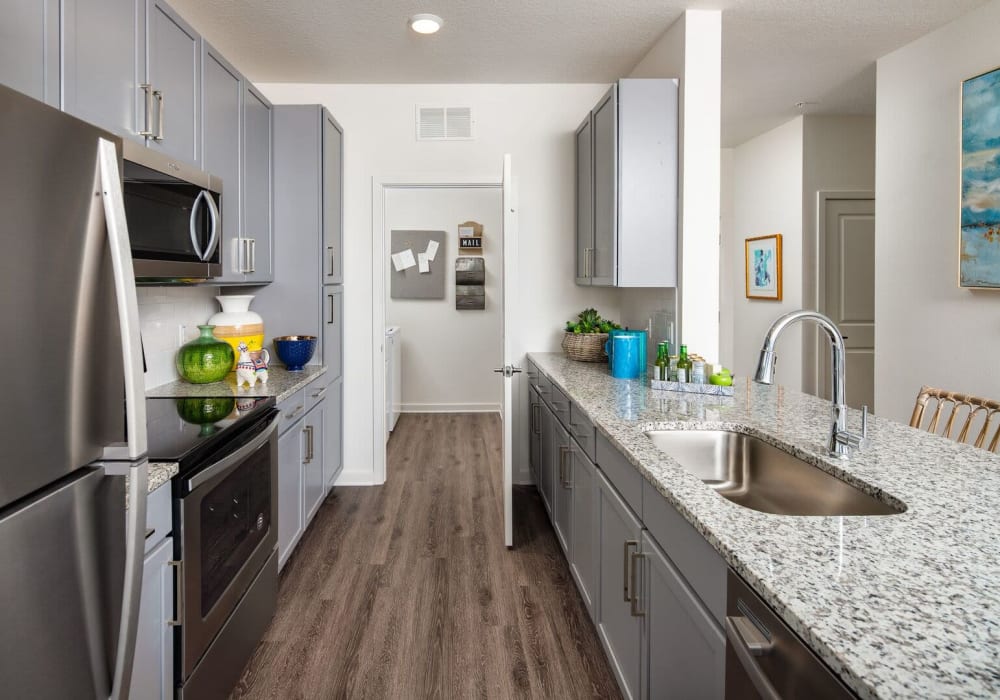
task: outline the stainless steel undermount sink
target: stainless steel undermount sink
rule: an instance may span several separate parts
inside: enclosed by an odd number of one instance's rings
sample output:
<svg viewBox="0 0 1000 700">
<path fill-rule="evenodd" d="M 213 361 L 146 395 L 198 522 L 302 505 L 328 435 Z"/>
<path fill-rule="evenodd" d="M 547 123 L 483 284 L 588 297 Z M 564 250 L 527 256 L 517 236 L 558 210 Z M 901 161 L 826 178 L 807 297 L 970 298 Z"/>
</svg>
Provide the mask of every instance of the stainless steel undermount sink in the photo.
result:
<svg viewBox="0 0 1000 700">
<path fill-rule="evenodd" d="M 905 510 L 878 500 L 844 481 L 798 458 L 755 437 L 735 432 L 718 430 L 664 430 L 645 433 L 658 448 L 725 498 L 744 507 L 772 514 L 812 516 L 839 515 L 897 515 Z"/>
</svg>

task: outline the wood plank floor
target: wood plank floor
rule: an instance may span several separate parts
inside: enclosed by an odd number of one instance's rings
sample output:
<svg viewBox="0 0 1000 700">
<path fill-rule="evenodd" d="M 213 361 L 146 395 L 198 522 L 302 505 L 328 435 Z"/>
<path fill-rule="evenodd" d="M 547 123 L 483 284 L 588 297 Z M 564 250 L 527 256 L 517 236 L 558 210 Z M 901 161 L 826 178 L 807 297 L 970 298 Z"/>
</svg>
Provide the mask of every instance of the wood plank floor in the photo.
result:
<svg viewBox="0 0 1000 700">
<path fill-rule="evenodd" d="M 277 614 L 230 698 L 614 698 L 621 696 L 534 486 L 515 488 L 515 549 L 504 547 L 501 501 L 500 421 L 495 414 L 403 414 L 389 444 L 388 482 L 382 487 L 341 487 L 331 493 L 281 575 Z"/>
</svg>

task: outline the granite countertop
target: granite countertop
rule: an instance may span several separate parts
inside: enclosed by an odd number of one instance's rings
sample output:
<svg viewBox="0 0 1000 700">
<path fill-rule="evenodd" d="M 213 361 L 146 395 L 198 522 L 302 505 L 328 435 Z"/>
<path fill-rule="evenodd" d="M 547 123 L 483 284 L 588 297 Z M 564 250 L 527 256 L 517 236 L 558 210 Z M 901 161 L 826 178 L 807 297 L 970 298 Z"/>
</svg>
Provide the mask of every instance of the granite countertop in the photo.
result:
<svg viewBox="0 0 1000 700">
<path fill-rule="evenodd" d="M 148 493 L 151 493 L 160 487 L 168 483 L 178 473 L 179 467 L 178 463 L 174 462 L 169 462 L 165 463 L 159 462 L 150 462 L 148 466 Z"/>
<path fill-rule="evenodd" d="M 243 386 L 236 388 L 235 373 L 231 372 L 223 381 L 206 384 L 195 384 L 179 380 L 147 390 L 146 398 L 213 397 L 231 395 L 235 397 L 259 397 L 274 396 L 279 403 L 326 372 L 326 366 L 308 365 L 301 371 L 291 372 L 281 367 L 275 366 L 268 369 L 268 384 L 257 383 L 252 387 Z"/>
<path fill-rule="evenodd" d="M 611 379 L 604 364 L 578 363 L 556 353 L 530 353 L 529 358 L 582 409 L 595 425 L 817 654 L 862 698 L 915 697 L 994 697 L 1000 694 L 1000 510 L 994 496 L 1000 491 L 1000 456 L 877 417 L 869 420 L 869 445 L 846 460 L 827 458 L 824 445 L 831 419 L 830 403 L 799 392 L 737 378 L 734 397 L 701 396 L 654 390 L 641 381 Z M 748 433 L 787 450 L 886 501 L 905 504 L 906 511 L 896 516 L 785 517 L 759 512 L 728 502 L 654 446 L 644 432 L 653 429 L 728 429 Z M 849 428 L 858 428 L 861 413 L 850 411 Z"/>
</svg>

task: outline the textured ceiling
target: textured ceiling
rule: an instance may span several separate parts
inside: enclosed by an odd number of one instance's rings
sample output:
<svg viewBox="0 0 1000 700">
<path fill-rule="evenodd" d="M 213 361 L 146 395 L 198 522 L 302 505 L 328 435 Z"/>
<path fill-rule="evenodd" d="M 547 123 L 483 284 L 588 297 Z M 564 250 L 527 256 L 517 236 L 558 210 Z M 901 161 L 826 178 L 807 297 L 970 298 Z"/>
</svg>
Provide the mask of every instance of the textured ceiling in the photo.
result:
<svg viewBox="0 0 1000 700">
<path fill-rule="evenodd" d="M 626 75 L 665 30 L 686 8 L 723 9 L 723 142 L 733 146 L 799 113 L 873 114 L 875 91 L 874 60 L 982 4 L 988 0 L 326 0 L 170 0 L 174 7 L 255 82 L 388 83 L 484 83 L 607 82 Z M 419 36 L 408 30 L 407 17 L 420 12 L 431 12 L 444 17 L 444 28 L 434 36 Z M 817 103 L 798 110 L 797 101 Z"/>
</svg>

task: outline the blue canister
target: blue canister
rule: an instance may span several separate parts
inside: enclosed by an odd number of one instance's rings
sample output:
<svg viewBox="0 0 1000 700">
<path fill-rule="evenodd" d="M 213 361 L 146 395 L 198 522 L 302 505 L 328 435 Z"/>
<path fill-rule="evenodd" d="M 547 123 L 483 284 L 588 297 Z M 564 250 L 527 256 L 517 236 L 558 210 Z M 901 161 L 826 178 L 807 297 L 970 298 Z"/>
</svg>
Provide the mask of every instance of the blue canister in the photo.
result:
<svg viewBox="0 0 1000 700">
<path fill-rule="evenodd" d="M 616 378 L 632 379 L 644 377 L 646 368 L 646 331 L 617 331 L 610 339 L 611 375 Z"/>
<path fill-rule="evenodd" d="M 615 335 L 621 333 L 628 332 L 627 330 L 621 329 L 613 329 L 609 331 L 609 337 L 605 344 L 605 352 L 608 358 L 608 362 L 609 372 L 612 368 L 613 348 L 613 340 Z"/>
</svg>

